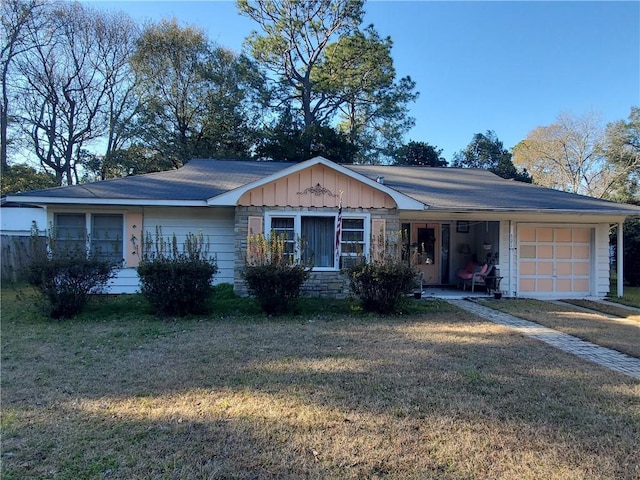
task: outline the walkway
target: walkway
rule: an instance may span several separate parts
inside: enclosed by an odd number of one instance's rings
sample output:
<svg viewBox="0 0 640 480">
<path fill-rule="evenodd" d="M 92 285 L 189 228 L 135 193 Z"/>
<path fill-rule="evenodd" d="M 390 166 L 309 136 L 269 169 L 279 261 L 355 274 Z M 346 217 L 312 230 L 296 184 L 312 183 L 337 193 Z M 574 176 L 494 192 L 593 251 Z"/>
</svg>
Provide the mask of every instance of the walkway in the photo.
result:
<svg viewBox="0 0 640 480">
<path fill-rule="evenodd" d="M 449 299 L 449 303 L 474 314 L 491 321 L 513 329 L 527 336 L 535 338 L 564 351 L 596 363 L 600 365 L 640 380 L 640 360 L 625 354 L 582 340 L 578 338 L 508 314 L 494 310 L 471 301 L 460 299 Z"/>
</svg>

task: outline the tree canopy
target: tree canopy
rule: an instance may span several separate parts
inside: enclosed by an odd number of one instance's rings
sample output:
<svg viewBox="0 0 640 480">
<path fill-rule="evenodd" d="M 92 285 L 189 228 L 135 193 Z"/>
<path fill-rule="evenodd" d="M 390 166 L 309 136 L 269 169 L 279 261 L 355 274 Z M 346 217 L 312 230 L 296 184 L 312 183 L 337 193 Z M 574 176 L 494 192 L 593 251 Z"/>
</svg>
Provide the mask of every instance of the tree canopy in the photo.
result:
<svg viewBox="0 0 640 480">
<path fill-rule="evenodd" d="M 337 126 L 356 149 L 357 162 L 378 162 L 384 156 L 389 157 L 400 144 L 404 133 L 413 125 L 413 119 L 408 116 L 407 104 L 416 99 L 415 84 L 409 77 L 397 81 L 390 52 L 392 45 L 391 38 L 381 39 L 372 25 L 362 32 L 359 28 L 363 14 L 363 0 L 320 0 L 305 2 L 294 0 L 279 2 L 272 0 L 238 0 L 238 6 L 241 12 L 257 23 L 262 33 L 256 31 L 246 40 L 253 58 L 269 72 L 274 82 L 274 107 L 279 110 L 288 109 L 290 114 L 299 118 L 301 130 L 311 130 L 305 134 L 308 152 L 318 127 Z"/>
<path fill-rule="evenodd" d="M 177 167 L 187 162 L 191 158 L 212 156 L 247 157 L 253 142 L 251 121 L 255 119 L 251 111 L 249 89 L 258 89 L 262 81 L 247 59 L 236 55 L 227 49 L 210 45 L 203 32 L 193 27 L 182 27 L 174 20 L 165 20 L 146 28 L 137 42 L 137 48 L 131 60 L 137 79 L 137 89 L 141 102 L 139 122 L 145 125 L 141 137 L 149 147 L 154 148 Z"/>
<path fill-rule="evenodd" d="M 613 198 L 628 201 L 637 200 L 638 187 L 640 182 L 640 107 L 633 106 L 627 120 L 621 120 L 608 124 L 605 131 L 605 153 L 611 169 L 615 172 L 617 177 L 612 184 L 611 189 L 614 193 Z"/>
<path fill-rule="evenodd" d="M 3 168 L 1 178 L 1 182 L 0 195 L 4 196 L 8 194 L 46 188 L 54 187 L 58 185 L 55 176 L 35 169 L 36 168 L 23 164 L 13 164 Z"/>
<path fill-rule="evenodd" d="M 211 42 L 201 29 L 168 18 L 141 26 L 121 12 L 103 11 L 85 3 L 48 0 L 6 0 L 0 4 L 1 22 L 0 77 L 2 92 L 0 107 L 0 167 L 7 176 L 23 174 L 34 185 L 47 184 L 53 178 L 60 185 L 177 168 L 194 157 L 300 161 L 320 155 L 339 163 L 396 163 L 420 166 L 448 166 L 441 150 L 425 141 L 403 141 L 414 122 L 408 108 L 419 96 L 411 76 L 399 78 L 394 65 L 392 38 L 381 36 L 373 25 L 362 26 L 365 0 L 237 0 L 238 11 L 255 22 L 256 29 L 246 40 L 246 53 L 239 54 Z M 628 118 L 602 127 L 590 117 L 562 116 L 552 125 L 535 129 L 514 150 L 514 157 L 491 130 L 475 134 L 467 147 L 454 155 L 452 166 L 487 169 L 505 178 L 531 182 L 530 172 L 538 184 L 613 199 L 634 199 L 640 182 L 640 108 L 633 107 Z M 32 171 L 22 164 L 25 158 L 40 168 Z"/>
<path fill-rule="evenodd" d="M 504 148 L 503 144 L 498 138 L 494 131 L 488 130 L 485 134 L 477 133 L 474 135 L 472 140 L 465 149 L 455 154 L 452 164 L 453 167 L 471 168 L 485 169 L 505 179 L 512 179 L 523 182 L 532 183 L 531 177 L 526 169 L 520 171 L 513 165 L 511 152 Z"/>
<path fill-rule="evenodd" d="M 448 163 L 442 155 L 443 150 L 431 145 L 427 142 L 421 142 L 411 141 L 401 148 L 398 153 L 396 160 L 396 164 L 418 166 L 441 167 L 446 167 Z"/>
</svg>

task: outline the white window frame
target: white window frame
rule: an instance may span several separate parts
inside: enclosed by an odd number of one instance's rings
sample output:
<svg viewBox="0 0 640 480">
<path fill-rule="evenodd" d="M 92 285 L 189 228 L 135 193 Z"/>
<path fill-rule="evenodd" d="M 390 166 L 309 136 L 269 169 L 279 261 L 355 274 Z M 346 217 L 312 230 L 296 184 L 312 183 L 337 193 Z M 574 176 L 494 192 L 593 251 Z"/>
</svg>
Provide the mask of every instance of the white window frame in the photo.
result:
<svg viewBox="0 0 640 480">
<path fill-rule="evenodd" d="M 276 216 L 272 218 L 285 219 L 294 219 L 292 234 L 293 234 L 292 238 L 286 238 L 285 243 L 289 246 L 291 254 L 287 248 L 285 256 L 289 257 L 293 257 L 294 262 L 298 260 L 299 253 L 297 251 L 297 238 L 300 236 L 296 234 L 295 225 L 295 219 L 291 216 Z M 282 233 L 283 230 L 289 233 L 290 229 L 275 229 L 271 227 L 271 221 L 269 221 L 269 232 L 265 234 L 268 235 L 275 231 L 277 235 L 278 234 Z M 282 231 L 279 233 L 276 231 L 278 230 Z"/>
<path fill-rule="evenodd" d="M 275 217 L 278 218 L 294 218 L 294 232 L 297 239 L 301 238 L 302 217 L 334 217 L 334 224 L 333 237 L 335 243 L 335 235 L 337 227 L 338 212 L 302 212 L 280 211 L 270 211 L 265 214 L 263 227 L 265 235 L 270 235 L 271 225 L 271 219 Z M 342 216 L 343 221 L 346 219 L 362 219 L 364 226 L 364 251 L 363 253 L 368 260 L 370 252 L 370 230 L 371 216 L 367 213 L 344 213 L 343 211 Z M 313 267 L 313 271 L 340 271 L 339 264 L 332 267 Z M 295 248 L 296 261 L 300 261 L 300 248 Z M 342 230 L 341 232 L 341 246 L 342 244 Z M 343 256 L 350 256 L 348 253 Z M 342 251 L 340 255 L 342 258 Z"/>
<path fill-rule="evenodd" d="M 85 252 L 91 252 L 91 246 L 93 230 L 93 215 L 121 215 L 122 219 L 122 223 L 121 240 L 122 258 L 119 266 L 126 267 L 126 256 L 127 248 L 125 235 L 126 227 L 126 212 L 120 211 L 106 211 L 88 212 L 66 211 L 56 211 L 51 214 L 50 221 L 57 235 L 57 215 L 85 215 L 85 237 L 86 239 Z"/>
<path fill-rule="evenodd" d="M 343 224 L 341 228 L 340 251 L 340 258 L 356 258 L 363 255 L 369 258 L 370 251 L 369 249 L 370 235 L 368 231 L 370 227 L 370 220 L 369 222 L 362 216 L 347 216 L 343 215 Z M 347 231 L 351 232 L 354 231 L 363 231 L 363 238 L 362 242 L 354 242 L 362 245 L 362 252 L 343 252 L 342 249 L 343 244 L 350 243 L 344 240 L 344 233 Z M 363 229 L 345 229 L 344 224 L 344 220 L 362 220 L 363 224 Z"/>
</svg>

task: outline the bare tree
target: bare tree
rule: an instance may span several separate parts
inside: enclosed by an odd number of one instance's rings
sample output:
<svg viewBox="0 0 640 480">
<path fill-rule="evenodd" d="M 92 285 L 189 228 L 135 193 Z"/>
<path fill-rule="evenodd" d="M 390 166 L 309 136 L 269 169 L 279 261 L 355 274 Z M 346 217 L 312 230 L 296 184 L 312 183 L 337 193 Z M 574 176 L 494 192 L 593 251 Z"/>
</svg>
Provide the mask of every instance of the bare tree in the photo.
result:
<svg viewBox="0 0 640 480">
<path fill-rule="evenodd" d="M 620 176 L 626 174 L 611 167 L 605 153 L 605 135 L 599 116 L 591 112 L 579 117 L 567 114 L 561 114 L 553 125 L 538 127 L 529 133 L 527 138 L 514 147 L 514 165 L 526 168 L 534 178 L 534 183 L 552 188 L 599 198 L 610 198 L 612 192 L 611 187 L 620 181 Z"/>
<path fill-rule="evenodd" d="M 137 115 L 139 106 L 139 99 L 135 92 L 135 71 L 131 68 L 130 60 L 136 49 L 136 42 L 140 34 L 138 26 L 130 17 L 120 12 L 111 15 L 101 14 L 93 19 L 96 37 L 96 68 L 104 79 L 106 100 L 105 111 L 107 125 L 105 150 L 101 160 L 100 173 L 100 179 L 105 179 L 112 176 L 114 159 L 115 154 L 124 147 L 135 136 L 133 119 Z"/>
<path fill-rule="evenodd" d="M 24 53 L 34 45 L 23 41 L 23 35 L 29 23 L 34 23 L 40 18 L 39 11 L 43 5 L 40 0 L 5 0 L 0 3 L 0 20 L 2 39 L 2 48 L 0 52 L 0 75 L 2 100 L 0 104 L 0 165 L 3 171 L 8 165 L 8 138 L 10 99 L 9 91 L 10 71 L 14 58 Z"/>
<path fill-rule="evenodd" d="M 77 167 L 82 160 L 83 149 L 91 142 L 105 135 L 111 137 L 111 145 L 117 143 L 117 120 L 124 110 L 121 106 L 128 105 L 126 96 L 121 89 L 128 51 L 120 45 L 127 40 L 121 36 L 121 22 L 103 13 L 77 3 L 50 3 L 42 10 L 48 21 L 46 25 L 30 23 L 25 30 L 25 41 L 31 47 L 15 59 L 20 78 L 17 91 L 21 100 L 19 121 L 32 150 L 45 170 L 53 173 L 60 184 L 73 184 L 79 181 Z"/>
</svg>

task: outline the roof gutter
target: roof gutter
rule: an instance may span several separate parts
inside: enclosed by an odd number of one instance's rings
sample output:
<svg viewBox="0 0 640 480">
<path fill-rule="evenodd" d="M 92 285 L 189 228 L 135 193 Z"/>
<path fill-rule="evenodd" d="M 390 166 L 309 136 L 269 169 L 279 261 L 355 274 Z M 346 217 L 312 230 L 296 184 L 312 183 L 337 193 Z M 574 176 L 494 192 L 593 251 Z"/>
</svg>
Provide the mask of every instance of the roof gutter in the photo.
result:
<svg viewBox="0 0 640 480">
<path fill-rule="evenodd" d="M 512 213 L 557 214 L 586 215 L 622 215 L 635 218 L 640 218 L 640 207 L 637 211 L 627 210 L 589 210 L 589 211 L 570 209 L 528 209 L 524 208 L 520 209 L 506 208 L 461 209 L 458 207 L 454 208 L 446 208 L 430 207 L 431 211 L 443 212 L 460 214 L 481 213 Z"/>
<path fill-rule="evenodd" d="M 14 196 L 10 195 L 6 197 L 6 201 L 11 203 L 28 204 L 34 204 L 39 206 L 50 205 L 107 205 L 130 206 L 183 206 L 208 207 L 207 202 L 203 200 L 169 200 L 132 199 L 88 198 L 89 199 L 81 198 L 33 196 Z"/>
</svg>

